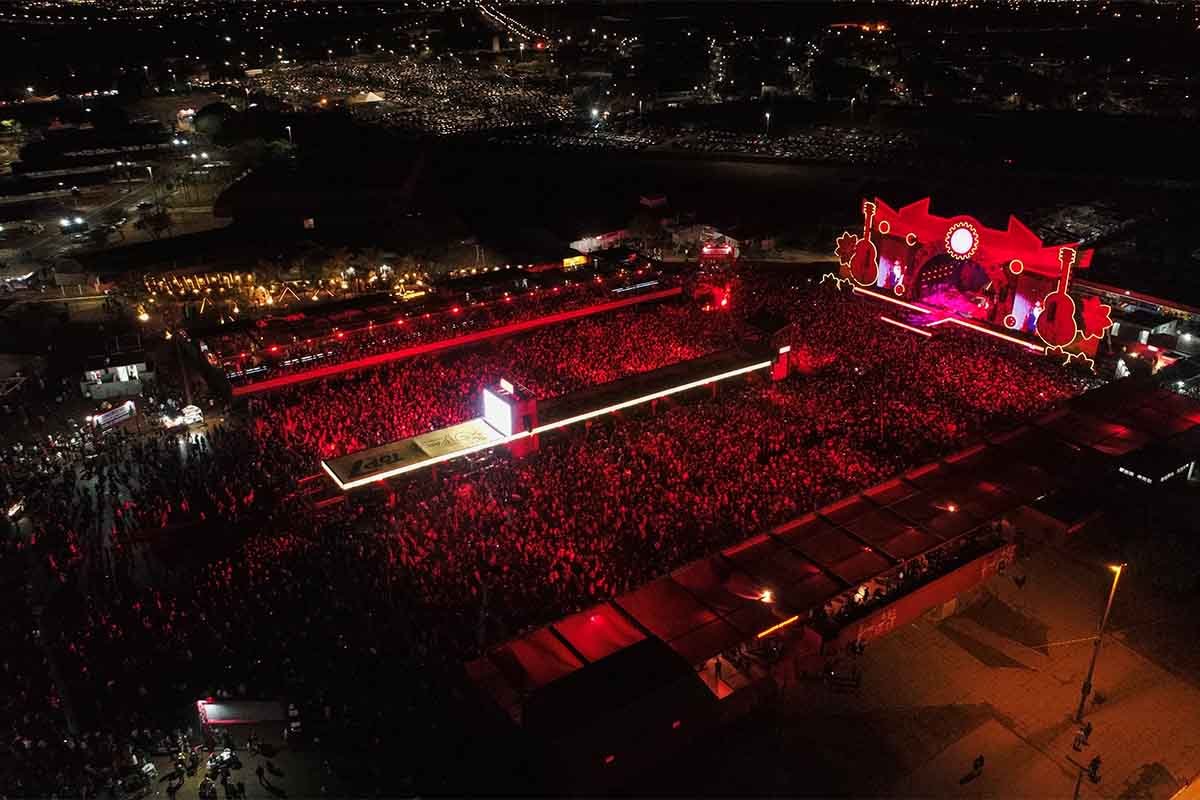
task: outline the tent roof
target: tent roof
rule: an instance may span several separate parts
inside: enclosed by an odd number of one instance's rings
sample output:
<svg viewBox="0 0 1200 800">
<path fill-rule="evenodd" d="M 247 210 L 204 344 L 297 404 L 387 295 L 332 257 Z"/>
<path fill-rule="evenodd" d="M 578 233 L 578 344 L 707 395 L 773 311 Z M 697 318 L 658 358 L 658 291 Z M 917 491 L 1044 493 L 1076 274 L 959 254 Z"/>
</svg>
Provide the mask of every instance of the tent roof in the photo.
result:
<svg viewBox="0 0 1200 800">
<path fill-rule="evenodd" d="M 526 723 L 537 726 L 553 728 L 577 726 L 581 719 L 604 714 L 652 691 L 658 686 L 690 673 L 690 666 L 657 640 L 643 639 L 594 662 L 589 670 L 574 670 L 562 679 L 540 687 L 531 697 L 526 709 Z"/>
<path fill-rule="evenodd" d="M 1200 402 L 1142 383 L 1118 381 L 1029 423 L 836 502 L 686 566 L 630 592 L 510 642 L 492 652 L 488 663 L 472 662 L 467 673 L 503 707 L 511 708 L 515 697 L 570 678 L 570 686 L 606 687 L 607 665 L 596 678 L 583 676 L 604 664 L 620 664 L 647 656 L 621 654 L 664 644 L 688 665 L 700 664 L 792 616 L 806 615 L 837 595 L 1026 504 L 1038 503 L 1050 513 L 1072 516 L 1099 506 L 1095 493 L 1120 460 L 1142 452 L 1141 458 L 1154 458 L 1157 448 L 1176 454 L 1200 455 Z M 774 603 L 761 602 L 764 588 L 774 593 Z M 591 704 L 599 714 L 607 707 L 604 701 Z M 607 698 L 606 689 L 593 688 L 597 698 Z"/>
</svg>

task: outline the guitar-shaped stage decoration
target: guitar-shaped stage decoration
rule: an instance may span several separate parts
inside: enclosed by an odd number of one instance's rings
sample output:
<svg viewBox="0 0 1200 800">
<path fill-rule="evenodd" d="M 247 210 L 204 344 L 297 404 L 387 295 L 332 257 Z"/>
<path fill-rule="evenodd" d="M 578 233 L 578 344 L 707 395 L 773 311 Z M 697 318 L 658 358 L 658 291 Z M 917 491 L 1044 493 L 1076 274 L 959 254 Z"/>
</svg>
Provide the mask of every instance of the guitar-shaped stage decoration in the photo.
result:
<svg viewBox="0 0 1200 800">
<path fill-rule="evenodd" d="M 1071 344 L 1077 336 L 1077 327 L 1075 318 L 1076 308 L 1075 303 L 1068 293 L 1068 288 L 1072 269 L 1075 264 L 1077 255 L 1076 250 L 1070 247 L 1061 247 L 1059 251 L 1060 273 L 1058 287 L 1043 300 L 1043 309 L 1037 320 L 1036 327 L 1037 333 L 1049 346 L 1062 348 Z"/>
<path fill-rule="evenodd" d="M 878 279 L 878 252 L 872 240 L 872 231 L 876 209 L 876 205 L 869 201 L 864 201 L 863 205 L 864 229 L 863 237 L 858 241 L 850 264 L 850 273 L 854 280 L 861 286 L 867 286 L 874 285 Z"/>
</svg>

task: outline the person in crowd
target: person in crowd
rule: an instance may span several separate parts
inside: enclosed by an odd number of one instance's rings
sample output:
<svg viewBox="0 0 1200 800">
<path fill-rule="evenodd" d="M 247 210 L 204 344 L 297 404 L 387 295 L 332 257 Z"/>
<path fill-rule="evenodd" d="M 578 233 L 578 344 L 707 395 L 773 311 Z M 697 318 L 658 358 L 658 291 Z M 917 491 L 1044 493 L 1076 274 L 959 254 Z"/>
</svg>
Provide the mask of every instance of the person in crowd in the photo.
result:
<svg viewBox="0 0 1200 800">
<path fill-rule="evenodd" d="M 0 782 L 10 797 L 97 795 L 114 764 L 130 763 L 130 746 L 147 749 L 180 724 L 177 711 L 206 696 L 304 697 L 305 733 L 314 725 L 380 753 L 391 725 L 373 686 L 392 686 L 388 709 L 400 709 L 410 730 L 443 714 L 433 677 L 499 641 L 649 581 L 682 565 L 962 446 L 982 433 L 1032 416 L 1083 390 L 1086 381 L 1024 351 L 962 331 L 924 340 L 880 323 L 876 309 L 845 293 L 746 275 L 736 312 L 707 312 L 687 303 L 667 304 L 540 329 L 478 348 L 398 362 L 272 392 L 190 439 L 169 432 L 113 433 L 97 442 L 94 455 L 43 444 L 0 459 L 0 505 L 24 501 L 26 520 L 0 541 L 4 585 L 18 587 L 0 620 L 6 650 L 0 662 Z M 476 416 L 480 386 L 507 377 L 547 398 L 727 348 L 749 332 L 745 320 L 763 308 L 789 321 L 775 340 L 792 345 L 793 376 L 777 384 L 760 375 L 729 382 L 716 396 L 691 397 L 565 430 L 519 461 L 500 450 L 460 468 L 413 475 L 321 510 L 300 480 L 317 472 L 317 459 L 377 445 Z M 911 585 L 971 552 L 967 546 L 910 563 L 895 585 Z M 818 609 L 819 618 L 832 625 L 881 602 L 888 590 L 878 587 L 862 600 Z M 99 725 L 72 737 L 66 722 L 72 707 Z"/>
</svg>

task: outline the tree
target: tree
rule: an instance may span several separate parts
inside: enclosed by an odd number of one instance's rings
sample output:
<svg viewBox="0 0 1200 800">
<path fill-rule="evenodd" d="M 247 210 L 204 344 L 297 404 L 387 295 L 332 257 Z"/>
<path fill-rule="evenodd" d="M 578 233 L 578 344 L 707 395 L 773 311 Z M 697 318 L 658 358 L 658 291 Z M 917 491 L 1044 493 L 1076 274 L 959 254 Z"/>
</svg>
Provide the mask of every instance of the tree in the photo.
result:
<svg viewBox="0 0 1200 800">
<path fill-rule="evenodd" d="M 322 249 L 311 242 L 304 242 L 299 252 L 292 258 L 290 271 L 298 273 L 301 278 L 315 283 L 330 277 L 330 260 L 328 254 Z"/>
<path fill-rule="evenodd" d="M 157 240 L 164 232 L 168 232 L 172 226 L 172 220 L 166 208 L 161 206 L 157 206 L 143 213 L 134 224 L 135 229 L 149 231 L 152 237 Z"/>
<path fill-rule="evenodd" d="M 88 235 L 90 242 L 96 245 L 102 245 L 106 244 L 109 238 L 112 233 L 111 229 L 105 226 L 98 226 L 89 230 Z"/>
<path fill-rule="evenodd" d="M 260 285 L 269 285 L 275 282 L 282 280 L 283 271 L 277 262 L 269 259 L 259 259 L 256 263 L 254 270 L 255 278 Z"/>
<path fill-rule="evenodd" d="M 240 173 L 246 170 L 255 168 L 265 164 L 281 163 L 291 159 L 296 149 L 285 140 L 279 140 L 249 139 L 237 145 L 230 153 L 230 160 L 236 172 Z"/>
<path fill-rule="evenodd" d="M 628 233 L 633 238 L 643 240 L 654 240 L 663 232 L 660 220 L 651 211 L 643 209 L 637 213 L 628 225 Z"/>
<path fill-rule="evenodd" d="M 353 266 L 353 260 L 352 255 L 349 250 L 343 247 L 339 247 L 329 253 L 324 266 L 326 277 L 334 277 L 339 278 L 343 277 L 347 269 Z"/>
<path fill-rule="evenodd" d="M 193 120 L 193 126 L 196 131 L 213 139 L 220 137 L 227 129 L 231 120 L 236 113 L 232 107 L 223 102 L 217 102 L 206 105 L 195 113 Z"/>
</svg>

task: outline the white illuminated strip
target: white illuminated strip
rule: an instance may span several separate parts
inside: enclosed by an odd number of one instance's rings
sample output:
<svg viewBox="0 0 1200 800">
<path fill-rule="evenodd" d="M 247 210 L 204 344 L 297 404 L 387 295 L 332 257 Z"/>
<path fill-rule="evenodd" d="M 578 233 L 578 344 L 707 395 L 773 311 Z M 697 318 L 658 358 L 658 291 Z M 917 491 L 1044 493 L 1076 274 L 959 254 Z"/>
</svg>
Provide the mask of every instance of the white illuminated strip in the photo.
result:
<svg viewBox="0 0 1200 800">
<path fill-rule="evenodd" d="M 879 319 L 885 322 L 925 337 L 932 337 L 932 333 L 917 327 L 913 326 L 907 324 L 880 314 Z"/>
<path fill-rule="evenodd" d="M 651 280 L 628 286 L 619 287 L 612 290 L 613 293 L 622 293 L 643 288 L 647 288 L 658 284 L 659 280 Z"/>
<path fill-rule="evenodd" d="M 991 328 L 967 321 L 957 317 L 947 317 L 930 323 L 930 327 L 949 322 L 1001 339 L 1020 345 L 1036 352 L 1045 353 L 1046 347 L 1002 333 Z"/>
<path fill-rule="evenodd" d="M 1124 467 L 1119 467 L 1117 471 L 1128 476 L 1139 480 L 1150 485 L 1154 482 L 1149 478 L 1136 473 Z M 1165 476 L 1162 480 L 1166 480 Z"/>
<path fill-rule="evenodd" d="M 510 443 L 518 440 L 653 400 L 771 366 L 773 362 L 766 361 L 684 384 L 637 398 L 540 426 L 532 430 L 508 434 L 498 441 L 487 442 L 467 448 L 416 462 L 358 479 L 343 483 L 323 459 L 320 464 L 325 471 L 342 490 L 348 490 L 371 483 L 380 481 L 439 463 Z"/>
<path fill-rule="evenodd" d="M 535 435 L 604 414 L 616 411 L 701 386 L 772 366 L 772 361 L 766 361 L 710 377 L 694 381 L 617 404 L 553 422 L 536 428 L 531 432 Z"/>
<path fill-rule="evenodd" d="M 509 443 L 529 436 L 530 432 L 520 432 L 496 441 L 486 442 L 466 448 L 416 462 L 358 479 L 343 483 L 332 470 L 324 460 L 320 465 L 341 489 L 348 490 L 371 483 L 380 481 L 419 469 L 425 468 L 442 462 L 472 454 L 487 449 Z"/>
<path fill-rule="evenodd" d="M 853 291 L 860 294 L 869 296 L 895 304 L 925 314 L 931 313 L 930 309 L 873 291 L 867 290 L 860 287 L 852 287 Z"/>
</svg>

